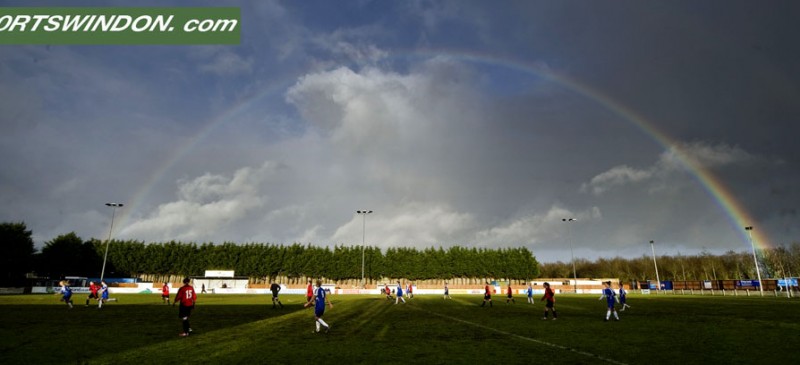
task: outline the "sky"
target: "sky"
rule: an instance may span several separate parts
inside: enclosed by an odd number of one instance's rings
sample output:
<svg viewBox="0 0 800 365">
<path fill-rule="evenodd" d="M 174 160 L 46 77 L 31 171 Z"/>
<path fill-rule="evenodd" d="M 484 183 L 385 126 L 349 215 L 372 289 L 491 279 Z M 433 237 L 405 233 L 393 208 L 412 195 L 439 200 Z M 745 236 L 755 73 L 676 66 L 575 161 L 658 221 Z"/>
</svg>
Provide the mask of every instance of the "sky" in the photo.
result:
<svg viewBox="0 0 800 365">
<path fill-rule="evenodd" d="M 800 61 L 800 3 L 793 1 L 405 1 L 36 1 L 0 1 L 0 6 L 231 6 L 241 8 L 241 44 L 230 46 L 0 46 L 0 222 L 25 222 L 39 248 L 59 235 L 74 232 L 84 239 L 110 237 L 149 243 L 173 241 L 332 245 L 370 245 L 380 247 L 528 247 L 541 262 L 651 255 L 676 255 L 751 250 L 750 232 L 757 247 L 775 247 L 800 241 Z M 123 208 L 111 209 L 104 203 L 124 203 Z M 355 214 L 358 209 L 374 210 L 367 216 Z"/>
</svg>

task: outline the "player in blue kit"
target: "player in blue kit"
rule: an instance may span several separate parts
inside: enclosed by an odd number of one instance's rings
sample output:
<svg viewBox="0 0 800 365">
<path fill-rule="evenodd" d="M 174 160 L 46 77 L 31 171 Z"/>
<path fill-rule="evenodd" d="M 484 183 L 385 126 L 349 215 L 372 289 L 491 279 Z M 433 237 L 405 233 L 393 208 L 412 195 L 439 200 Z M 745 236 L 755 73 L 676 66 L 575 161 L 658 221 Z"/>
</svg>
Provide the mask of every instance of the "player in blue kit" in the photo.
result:
<svg viewBox="0 0 800 365">
<path fill-rule="evenodd" d="M 395 304 L 398 304 L 401 299 L 404 304 L 407 303 L 403 297 L 403 289 L 401 284 L 398 280 L 397 284 L 396 295 L 396 300 Z"/>
<path fill-rule="evenodd" d="M 533 295 L 533 291 L 532 287 L 530 283 L 528 283 L 528 286 L 526 292 L 529 305 L 530 304 L 534 304 Z"/>
<path fill-rule="evenodd" d="M 626 302 L 626 298 L 627 292 L 624 288 L 622 283 L 620 283 L 619 286 L 619 302 L 622 306 L 621 312 L 622 310 L 623 312 L 626 308 L 630 307 Z"/>
<path fill-rule="evenodd" d="M 102 308 L 103 304 L 106 302 L 113 301 L 117 301 L 117 299 L 115 298 L 109 298 L 108 284 L 104 281 L 101 281 L 101 296 L 99 300 L 98 307 L 98 309 Z"/>
<path fill-rule="evenodd" d="M 608 281 L 604 283 L 603 295 L 598 300 L 606 299 L 608 308 L 605 319 L 605 321 L 608 321 L 612 311 L 616 322 L 620 320 L 617 312 L 615 308 L 616 297 L 613 289 L 611 289 L 611 283 L 612 282 Z"/>
<path fill-rule="evenodd" d="M 313 301 L 315 308 L 315 322 L 316 330 L 312 333 L 317 333 L 321 330 L 321 326 L 325 326 L 325 333 L 329 332 L 331 326 L 322 319 L 325 309 L 326 302 L 333 309 L 333 305 L 327 298 L 326 293 L 324 289 L 321 285 L 321 280 L 317 280 L 317 286 L 315 300 Z M 307 302 L 304 306 L 307 307 L 313 302 Z"/>
<path fill-rule="evenodd" d="M 60 288 L 60 292 L 62 295 L 62 299 L 61 297 L 60 301 L 64 301 L 69 307 L 71 310 L 73 307 L 73 302 L 71 299 L 72 294 L 72 290 L 71 289 L 66 281 L 60 281 L 61 289 Z"/>
</svg>

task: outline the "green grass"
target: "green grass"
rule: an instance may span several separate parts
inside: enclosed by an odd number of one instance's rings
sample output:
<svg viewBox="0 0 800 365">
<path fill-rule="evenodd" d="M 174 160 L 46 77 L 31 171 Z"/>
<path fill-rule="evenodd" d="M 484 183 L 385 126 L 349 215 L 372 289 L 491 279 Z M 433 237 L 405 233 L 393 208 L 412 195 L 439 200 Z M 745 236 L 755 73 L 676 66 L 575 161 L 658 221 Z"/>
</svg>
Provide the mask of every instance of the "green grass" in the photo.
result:
<svg viewBox="0 0 800 365">
<path fill-rule="evenodd" d="M 633 307 L 621 313 L 621 322 L 604 322 L 605 304 L 594 296 L 557 296 L 558 321 L 542 321 L 542 301 L 530 306 L 521 295 L 515 305 L 505 305 L 505 298 L 497 297 L 493 308 L 480 308 L 481 296 L 455 296 L 448 302 L 437 296 L 418 296 L 405 305 L 392 305 L 380 296 L 331 296 L 335 308 L 326 310 L 325 320 L 333 326 L 329 334 L 313 334 L 313 309 L 302 307 L 302 296 L 283 295 L 284 310 L 273 310 L 267 295 L 201 295 L 191 320 L 194 333 L 188 338 L 179 338 L 180 326 L 176 308 L 160 304 L 160 295 L 118 295 L 120 302 L 108 304 L 101 310 L 83 307 L 84 295 L 74 295 L 75 308 L 70 310 L 53 295 L 0 295 L 0 364 L 60 364 L 238 363 L 305 364 L 316 362 L 338 365 L 356 363 L 512 363 L 582 364 L 615 362 L 628 364 L 789 363 L 795 361 L 800 331 L 800 300 L 787 298 L 629 295 L 629 302 Z"/>
</svg>

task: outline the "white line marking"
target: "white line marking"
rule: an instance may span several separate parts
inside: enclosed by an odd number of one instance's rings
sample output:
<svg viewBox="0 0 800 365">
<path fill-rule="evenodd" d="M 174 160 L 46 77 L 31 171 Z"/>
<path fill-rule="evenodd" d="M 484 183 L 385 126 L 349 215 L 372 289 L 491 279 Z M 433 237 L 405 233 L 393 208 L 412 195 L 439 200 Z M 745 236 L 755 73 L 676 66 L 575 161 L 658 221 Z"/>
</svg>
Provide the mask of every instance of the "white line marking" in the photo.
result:
<svg viewBox="0 0 800 365">
<path fill-rule="evenodd" d="M 610 363 L 620 365 L 628 365 L 625 363 L 621 362 L 594 354 L 576 349 L 563 346 L 532 338 L 519 335 L 479 324 L 442 314 L 428 311 L 426 312 L 445 318 L 491 331 L 523 340 L 536 343 L 542 345 L 568 351 L 589 357 L 595 358 Z"/>
</svg>

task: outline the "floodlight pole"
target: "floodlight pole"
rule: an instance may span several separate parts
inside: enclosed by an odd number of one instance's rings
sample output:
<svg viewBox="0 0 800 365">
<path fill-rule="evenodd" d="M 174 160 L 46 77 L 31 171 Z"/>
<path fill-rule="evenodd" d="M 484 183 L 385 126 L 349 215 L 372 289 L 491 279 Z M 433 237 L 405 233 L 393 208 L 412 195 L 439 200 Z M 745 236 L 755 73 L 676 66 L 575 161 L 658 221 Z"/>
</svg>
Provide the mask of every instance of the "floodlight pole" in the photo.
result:
<svg viewBox="0 0 800 365">
<path fill-rule="evenodd" d="M 791 275 L 790 274 L 788 278 L 784 263 L 784 257 L 782 257 L 781 260 L 781 271 L 783 275 L 785 286 L 787 290 L 786 289 L 787 298 L 791 298 L 791 290 L 792 286 L 790 284 L 789 277 L 791 277 Z"/>
<path fill-rule="evenodd" d="M 110 226 L 109 233 L 106 243 L 104 258 L 101 272 L 100 281 L 102 282 L 104 278 L 104 273 L 106 265 L 107 259 L 108 250 L 111 237 L 112 234 L 116 208 L 121 207 L 125 204 L 119 203 L 106 203 L 105 205 L 112 208 L 112 217 Z"/>
<path fill-rule="evenodd" d="M 577 294 L 577 281 L 576 268 L 572 243 L 572 241 L 569 236 L 569 230 L 568 232 L 568 237 L 567 239 L 569 243 L 570 247 L 571 254 L 571 258 L 573 269 L 574 293 Z M 575 218 L 563 218 L 562 221 L 563 222 L 567 223 L 571 222 L 575 222 L 578 220 Z"/>
<path fill-rule="evenodd" d="M 760 294 L 763 298 L 763 283 L 761 279 L 760 271 L 757 258 L 753 240 L 752 235 L 753 227 L 751 226 L 746 226 L 745 229 L 748 233 L 752 249 L 754 261 L 755 266 L 759 283 Z"/>
<path fill-rule="evenodd" d="M 371 210 L 357 210 L 356 213 L 363 216 L 362 231 L 362 275 L 361 286 L 365 288 L 365 229 L 366 215 L 374 212 Z"/>
<path fill-rule="evenodd" d="M 654 250 L 654 240 L 650 240 L 650 242 L 653 258 L 657 281 L 657 294 L 660 290 L 660 279 L 657 267 L 656 258 Z"/>
</svg>

